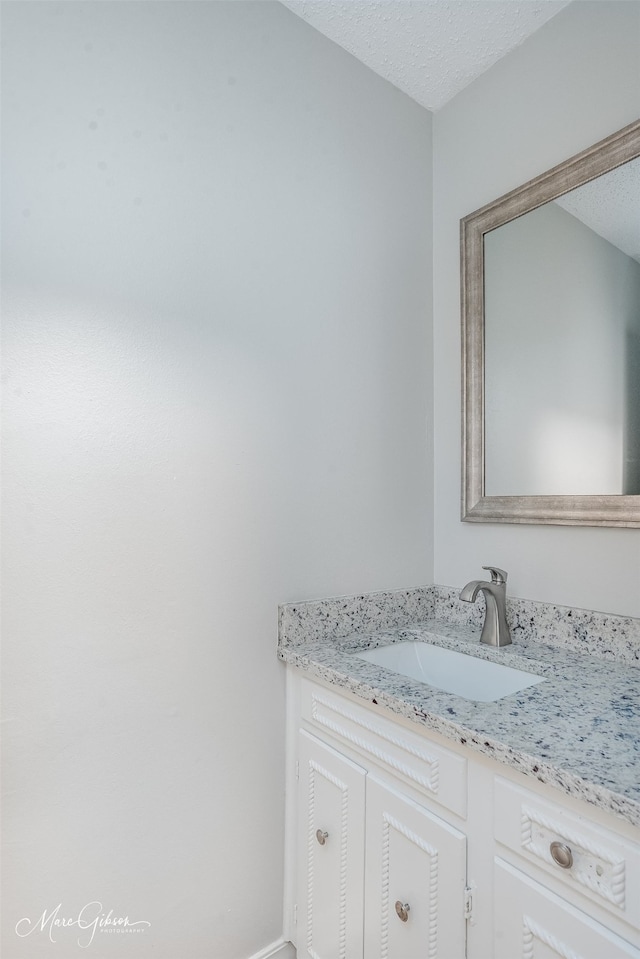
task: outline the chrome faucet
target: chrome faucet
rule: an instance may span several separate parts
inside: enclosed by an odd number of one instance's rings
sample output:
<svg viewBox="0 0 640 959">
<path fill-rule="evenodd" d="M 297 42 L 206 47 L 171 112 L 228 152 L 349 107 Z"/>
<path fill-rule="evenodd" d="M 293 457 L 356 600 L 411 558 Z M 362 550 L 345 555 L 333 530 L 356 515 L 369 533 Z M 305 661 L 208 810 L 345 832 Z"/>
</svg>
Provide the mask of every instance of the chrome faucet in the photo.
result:
<svg viewBox="0 0 640 959">
<path fill-rule="evenodd" d="M 481 636 L 481 642 L 498 647 L 506 646 L 512 642 L 506 619 L 506 588 L 507 572 L 498 568 L 487 566 L 482 568 L 491 572 L 491 582 L 477 580 L 469 582 L 462 590 L 460 594 L 460 599 L 467 602 L 475 602 L 479 591 L 484 591 L 486 604 L 486 614 Z"/>
</svg>

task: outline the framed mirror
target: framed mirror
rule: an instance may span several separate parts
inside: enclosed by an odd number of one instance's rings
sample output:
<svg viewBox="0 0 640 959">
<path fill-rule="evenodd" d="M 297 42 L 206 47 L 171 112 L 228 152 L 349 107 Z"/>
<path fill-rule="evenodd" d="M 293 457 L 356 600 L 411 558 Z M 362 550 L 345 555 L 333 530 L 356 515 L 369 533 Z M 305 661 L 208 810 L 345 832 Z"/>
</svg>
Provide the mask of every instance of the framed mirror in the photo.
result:
<svg viewBox="0 0 640 959">
<path fill-rule="evenodd" d="M 638 121 L 466 217 L 461 222 L 462 364 L 463 372 L 462 521 L 481 522 L 640 527 L 640 125 Z"/>
</svg>

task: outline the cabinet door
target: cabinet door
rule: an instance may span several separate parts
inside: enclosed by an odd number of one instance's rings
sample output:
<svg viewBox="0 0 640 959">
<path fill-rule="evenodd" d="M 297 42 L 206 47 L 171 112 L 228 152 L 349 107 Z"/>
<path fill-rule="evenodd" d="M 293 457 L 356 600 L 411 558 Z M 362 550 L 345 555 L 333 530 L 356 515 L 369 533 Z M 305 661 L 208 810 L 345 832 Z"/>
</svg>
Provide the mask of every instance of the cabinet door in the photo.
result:
<svg viewBox="0 0 640 959">
<path fill-rule="evenodd" d="M 366 822 L 367 834 L 367 854 L 365 876 L 365 959 L 464 959 L 466 942 L 466 922 L 464 918 L 464 894 L 466 871 L 466 837 L 422 807 L 369 776 L 367 782 Z"/>
<path fill-rule="evenodd" d="M 494 901 L 495 959 L 640 959 L 640 951 L 598 923 L 504 861 L 495 859 Z"/>
<path fill-rule="evenodd" d="M 363 959 L 363 895 L 365 770 L 302 730 L 299 737 L 299 807 L 300 811 L 298 873 L 298 956 L 314 959 Z"/>
</svg>

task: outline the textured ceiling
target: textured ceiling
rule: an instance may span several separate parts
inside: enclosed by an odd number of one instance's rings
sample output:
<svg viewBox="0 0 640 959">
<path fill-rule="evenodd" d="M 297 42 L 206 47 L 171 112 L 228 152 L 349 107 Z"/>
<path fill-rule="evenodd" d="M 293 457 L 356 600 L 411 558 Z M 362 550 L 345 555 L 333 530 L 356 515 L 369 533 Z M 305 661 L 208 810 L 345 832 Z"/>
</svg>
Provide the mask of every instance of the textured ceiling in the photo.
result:
<svg viewBox="0 0 640 959">
<path fill-rule="evenodd" d="M 514 49 L 572 0 L 280 0 L 286 7 L 429 110 L 436 111 L 501 58 Z M 640 261 L 640 163 L 638 159 L 556 200 L 562 207 L 628 255 Z"/>
<path fill-rule="evenodd" d="M 636 159 L 558 198 L 555 202 L 605 239 L 633 258 L 640 262 L 640 159 Z"/>
<path fill-rule="evenodd" d="M 437 111 L 461 90 L 560 11 L 571 0 L 426 0 L 282 0 L 285 6 L 429 110 Z"/>
</svg>

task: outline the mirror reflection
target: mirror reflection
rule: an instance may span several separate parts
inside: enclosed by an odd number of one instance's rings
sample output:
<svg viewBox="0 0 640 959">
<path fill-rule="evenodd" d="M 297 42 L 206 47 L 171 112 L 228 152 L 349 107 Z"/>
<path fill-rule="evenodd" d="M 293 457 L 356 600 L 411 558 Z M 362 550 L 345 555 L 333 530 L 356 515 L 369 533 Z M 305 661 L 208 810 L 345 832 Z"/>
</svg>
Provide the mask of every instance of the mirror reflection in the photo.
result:
<svg viewBox="0 0 640 959">
<path fill-rule="evenodd" d="M 640 494 L 640 157 L 609 172 L 484 234 L 484 362 L 485 492 L 486 496 Z"/>
</svg>

